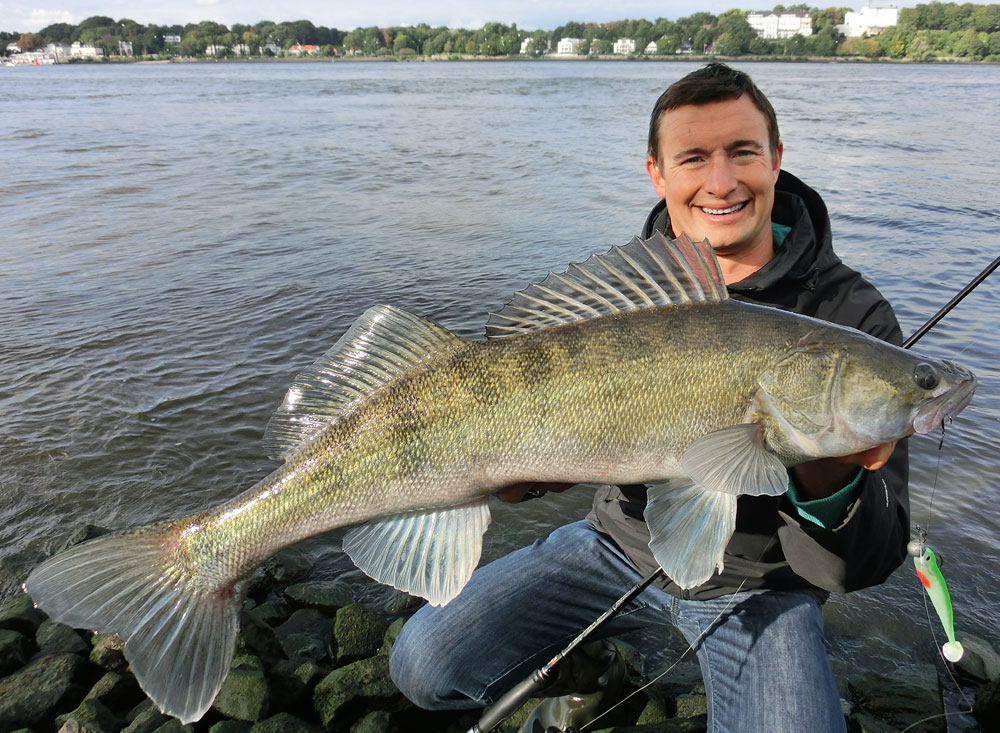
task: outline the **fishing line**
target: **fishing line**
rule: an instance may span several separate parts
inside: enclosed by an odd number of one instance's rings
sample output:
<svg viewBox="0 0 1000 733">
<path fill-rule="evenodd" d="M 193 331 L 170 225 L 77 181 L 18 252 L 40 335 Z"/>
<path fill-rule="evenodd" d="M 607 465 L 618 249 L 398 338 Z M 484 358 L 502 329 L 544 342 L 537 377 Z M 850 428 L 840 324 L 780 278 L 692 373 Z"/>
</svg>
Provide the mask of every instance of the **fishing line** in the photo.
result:
<svg viewBox="0 0 1000 733">
<path fill-rule="evenodd" d="M 711 632 L 715 629 L 716 624 L 731 608 L 736 599 L 736 595 L 740 592 L 750 577 L 746 576 L 735 591 L 730 597 L 726 605 L 711 622 L 687 647 L 675 661 L 666 667 L 663 671 L 650 681 L 638 688 L 587 723 L 582 726 L 580 730 L 585 730 L 603 717 L 607 715 L 636 695 L 642 692 L 673 670 L 694 648 L 698 644 Z"/>
<path fill-rule="evenodd" d="M 924 526 L 916 525 L 917 536 L 922 544 L 929 533 L 933 512 L 934 498 L 939 480 L 946 430 L 946 424 L 942 421 L 941 430 L 941 436 L 938 444 L 936 465 L 930 495 L 926 512 L 926 520 Z M 944 668 L 953 685 L 961 697 L 967 708 L 926 717 L 903 729 L 902 733 L 911 729 L 923 722 L 939 717 L 944 717 L 956 715 L 969 715 L 973 713 L 974 705 L 958 681 L 950 665 L 946 663 Z M 934 622 L 930 615 L 930 602 L 928 593 L 922 593 L 926 620 L 939 656 L 943 657 L 940 641 L 936 634 Z"/>
</svg>

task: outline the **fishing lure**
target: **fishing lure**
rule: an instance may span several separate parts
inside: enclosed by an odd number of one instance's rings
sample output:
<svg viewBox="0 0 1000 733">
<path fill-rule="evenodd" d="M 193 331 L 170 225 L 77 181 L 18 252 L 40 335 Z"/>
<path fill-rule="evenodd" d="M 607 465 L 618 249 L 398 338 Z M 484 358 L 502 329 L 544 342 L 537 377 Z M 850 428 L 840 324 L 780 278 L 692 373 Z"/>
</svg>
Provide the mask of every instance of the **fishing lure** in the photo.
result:
<svg viewBox="0 0 1000 733">
<path fill-rule="evenodd" d="M 942 647 L 942 654 L 948 662 L 956 663 L 962 658 L 964 651 L 961 643 L 956 640 L 954 627 L 952 602 L 946 582 L 940 570 L 935 554 L 925 543 L 922 531 L 919 538 L 907 544 L 907 552 L 913 559 L 917 576 L 926 591 L 949 639 Z"/>
</svg>

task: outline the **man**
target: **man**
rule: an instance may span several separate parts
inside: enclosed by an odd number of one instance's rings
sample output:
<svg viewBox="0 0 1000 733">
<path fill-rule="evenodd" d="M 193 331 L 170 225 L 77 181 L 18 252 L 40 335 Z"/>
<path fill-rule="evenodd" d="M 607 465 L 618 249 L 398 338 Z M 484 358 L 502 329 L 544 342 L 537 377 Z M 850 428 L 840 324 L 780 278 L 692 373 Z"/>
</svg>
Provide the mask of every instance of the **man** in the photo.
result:
<svg viewBox="0 0 1000 733">
<path fill-rule="evenodd" d="M 699 587 L 685 591 L 667 579 L 626 607 L 601 634 L 616 635 L 656 623 L 676 625 L 696 650 L 706 686 L 710 731 L 842 731 L 845 725 L 826 649 L 820 605 L 830 592 L 844 592 L 881 583 L 904 559 L 909 532 L 906 445 L 886 444 L 853 456 L 814 461 L 791 468 L 787 495 L 739 497 L 735 532 L 726 549 L 724 568 Z M 714 62 L 677 81 L 660 96 L 651 115 L 647 171 L 660 200 L 642 230 L 711 241 L 731 297 L 790 310 L 860 329 L 898 344 L 902 337 L 892 309 L 878 292 L 834 255 L 826 207 L 816 192 L 780 168 L 782 148 L 773 107 L 746 74 Z M 424 607 L 407 623 L 393 650 L 390 672 L 402 691 L 423 707 L 473 707 L 491 703 L 564 646 L 625 591 L 656 567 L 644 518 L 646 486 L 607 487 L 598 492 L 587 520 L 556 529 L 550 536 L 479 569 L 459 597 L 443 608 Z M 500 492 L 505 501 L 564 486 L 520 486 Z M 588 685 L 582 674 L 571 672 L 571 685 Z"/>
</svg>

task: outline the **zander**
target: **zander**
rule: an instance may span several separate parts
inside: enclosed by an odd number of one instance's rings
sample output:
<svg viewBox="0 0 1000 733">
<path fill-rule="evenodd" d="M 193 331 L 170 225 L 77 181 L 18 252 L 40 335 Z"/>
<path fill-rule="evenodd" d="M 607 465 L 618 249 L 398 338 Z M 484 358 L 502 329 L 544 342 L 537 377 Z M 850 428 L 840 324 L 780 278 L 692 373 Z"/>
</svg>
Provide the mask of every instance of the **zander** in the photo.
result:
<svg viewBox="0 0 1000 733">
<path fill-rule="evenodd" d="M 815 458 L 847 455 L 918 432 L 927 433 L 966 407 L 977 383 L 970 371 L 949 362 L 924 358 L 857 331 L 770 308 L 730 301 L 710 244 L 653 236 L 589 259 L 524 290 L 488 322 L 486 342 L 465 341 L 431 322 L 387 305 L 369 309 L 326 354 L 295 381 L 265 434 L 265 444 L 285 464 L 258 484 L 226 503 L 191 516 L 92 540 L 45 561 L 29 575 L 24 588 L 51 618 L 75 627 L 118 633 L 126 641 L 125 655 L 144 690 L 162 710 L 187 722 L 201 718 L 218 692 L 232 659 L 238 619 L 248 580 L 269 555 L 306 537 L 349 525 L 343 549 L 371 577 L 442 605 L 460 592 L 479 560 L 491 492 L 520 481 L 651 485 L 646 513 L 653 556 L 680 587 L 697 587 L 719 569 L 734 526 L 738 494 L 777 495 L 788 489 L 787 467 Z"/>
</svg>

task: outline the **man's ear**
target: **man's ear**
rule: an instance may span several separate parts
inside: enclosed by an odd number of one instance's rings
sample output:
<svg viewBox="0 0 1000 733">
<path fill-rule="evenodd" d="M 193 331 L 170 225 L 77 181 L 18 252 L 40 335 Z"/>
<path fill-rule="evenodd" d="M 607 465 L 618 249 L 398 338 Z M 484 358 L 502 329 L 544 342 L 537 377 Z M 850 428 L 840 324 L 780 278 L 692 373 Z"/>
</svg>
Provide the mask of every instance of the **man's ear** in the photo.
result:
<svg viewBox="0 0 1000 733">
<path fill-rule="evenodd" d="M 664 199 L 666 196 L 665 186 L 658 163 L 653 157 L 646 158 L 646 170 L 660 199 Z"/>
<path fill-rule="evenodd" d="M 773 164 L 772 168 L 775 181 L 776 181 L 780 170 L 783 151 L 783 144 L 779 140 L 774 156 Z"/>
</svg>

